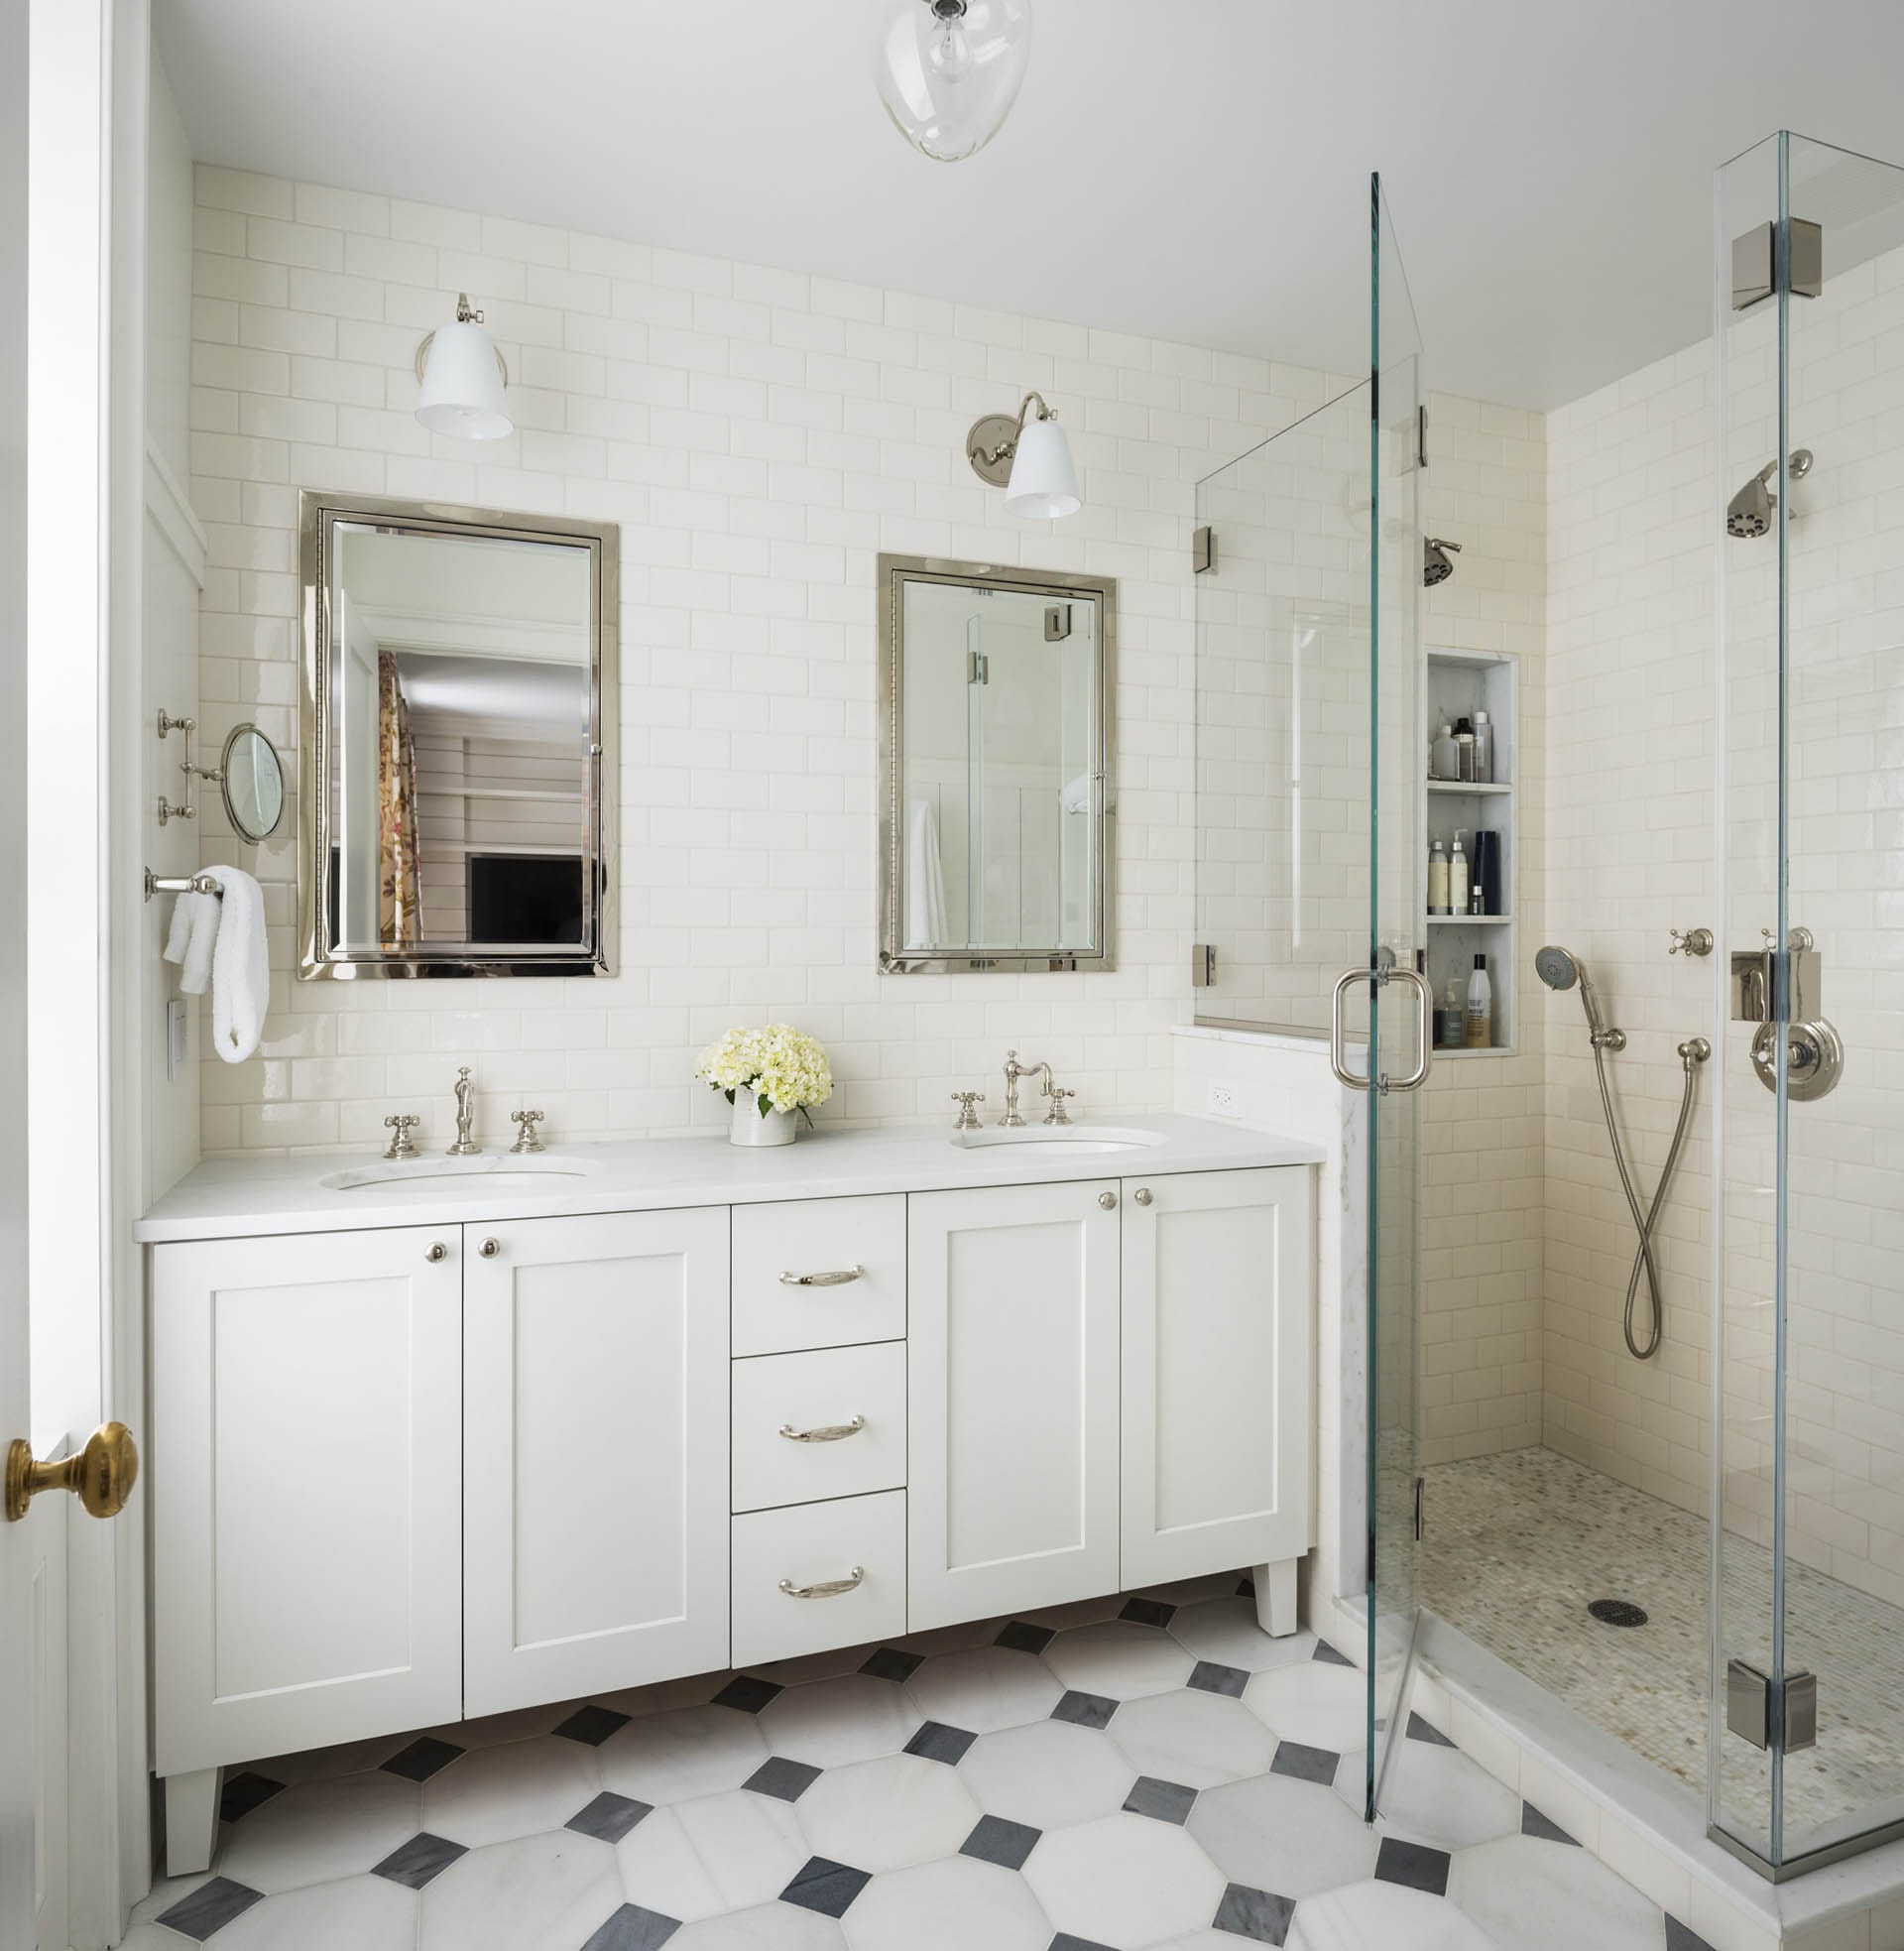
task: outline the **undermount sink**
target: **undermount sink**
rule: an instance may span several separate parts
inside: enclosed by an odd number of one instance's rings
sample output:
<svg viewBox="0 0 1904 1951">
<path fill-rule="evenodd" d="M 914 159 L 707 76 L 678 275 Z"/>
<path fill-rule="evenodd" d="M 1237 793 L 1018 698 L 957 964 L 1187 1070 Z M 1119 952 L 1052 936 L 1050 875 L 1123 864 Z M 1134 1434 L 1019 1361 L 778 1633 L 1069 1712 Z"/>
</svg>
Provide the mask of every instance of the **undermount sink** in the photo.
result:
<svg viewBox="0 0 1904 1951">
<path fill-rule="evenodd" d="M 952 1143 L 965 1150 L 1012 1147 L 1026 1147 L 1045 1157 L 1070 1157 L 1121 1153 L 1161 1144 L 1164 1135 L 1148 1129 L 1075 1125 L 1061 1127 L 1029 1126 L 1021 1128 L 993 1127 L 952 1133 Z"/>
<path fill-rule="evenodd" d="M 442 1157 L 378 1162 L 333 1173 L 318 1180 L 323 1190 L 346 1191 L 404 1183 L 480 1178 L 486 1190 L 504 1191 L 556 1190 L 549 1180 L 582 1178 L 588 1174 L 585 1167 L 571 1160 L 502 1158 L 486 1155 L 464 1158 Z"/>
</svg>

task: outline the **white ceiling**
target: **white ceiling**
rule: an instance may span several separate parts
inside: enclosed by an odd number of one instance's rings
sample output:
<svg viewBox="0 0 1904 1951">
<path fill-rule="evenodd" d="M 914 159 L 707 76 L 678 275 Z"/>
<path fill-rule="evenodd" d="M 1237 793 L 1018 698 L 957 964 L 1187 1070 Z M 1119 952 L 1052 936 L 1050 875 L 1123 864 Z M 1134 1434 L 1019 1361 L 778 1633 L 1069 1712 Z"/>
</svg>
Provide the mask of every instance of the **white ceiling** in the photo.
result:
<svg viewBox="0 0 1904 1951">
<path fill-rule="evenodd" d="M 987 152 L 949 168 L 917 156 L 887 124 L 870 79 L 866 8 L 854 0 L 155 0 L 162 54 L 200 159 L 1341 370 L 1367 363 L 1368 172 L 1379 167 L 1409 272 L 1434 387 L 1544 408 L 1606 383 L 1709 330 L 1712 171 L 1780 125 L 1878 156 L 1904 157 L 1896 94 L 1904 60 L 1904 8 L 1891 0 L 1038 0 L 1030 70 L 1012 120 Z"/>
</svg>

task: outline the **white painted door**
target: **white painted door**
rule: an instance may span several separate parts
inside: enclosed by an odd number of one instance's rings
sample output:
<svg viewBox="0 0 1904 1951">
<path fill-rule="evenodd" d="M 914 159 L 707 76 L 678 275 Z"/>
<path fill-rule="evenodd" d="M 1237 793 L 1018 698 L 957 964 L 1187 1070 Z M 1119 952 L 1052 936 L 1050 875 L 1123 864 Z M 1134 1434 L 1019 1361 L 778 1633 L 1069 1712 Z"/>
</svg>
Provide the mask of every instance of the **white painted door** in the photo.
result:
<svg viewBox="0 0 1904 1951">
<path fill-rule="evenodd" d="M 1116 1590 L 1118 1573 L 1119 1187 L 1110 1180 L 930 1193 L 909 1200 L 909 1521 L 908 1627 L 913 1631 Z"/>
<path fill-rule="evenodd" d="M 729 1362 L 727 1210 L 705 1209 L 525 1221 L 465 1229 L 465 1712 L 477 1715 L 725 1666 L 728 1661 Z"/>
<path fill-rule="evenodd" d="M 1297 1557 L 1307 1548 L 1310 1374 L 1309 1170 L 1303 1166 L 1160 1176 L 1125 1181 L 1123 1215 L 1123 1418 L 1122 1586 L 1133 1587 Z"/>
<path fill-rule="evenodd" d="M 460 1241 L 454 1226 L 170 1245 L 153 1249 L 151 1483 L 155 1770 L 165 1776 L 454 1719 L 460 1711 Z"/>
</svg>

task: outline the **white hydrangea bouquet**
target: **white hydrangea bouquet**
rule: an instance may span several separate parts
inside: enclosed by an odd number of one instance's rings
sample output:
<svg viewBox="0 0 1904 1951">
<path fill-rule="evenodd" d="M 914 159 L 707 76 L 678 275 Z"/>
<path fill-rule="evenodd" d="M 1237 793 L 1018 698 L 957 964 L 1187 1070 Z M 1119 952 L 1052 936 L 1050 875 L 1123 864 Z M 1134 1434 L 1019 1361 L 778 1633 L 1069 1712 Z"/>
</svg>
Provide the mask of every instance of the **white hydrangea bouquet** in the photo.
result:
<svg viewBox="0 0 1904 1951">
<path fill-rule="evenodd" d="M 826 1052 L 818 1040 L 786 1024 L 771 1024 L 764 1027 L 731 1029 L 702 1052 L 694 1073 L 726 1098 L 732 1109 L 730 1141 L 741 1145 L 777 1145 L 791 1143 L 797 1132 L 796 1112 L 811 1124 L 810 1108 L 825 1101 L 832 1093 L 832 1078 Z"/>
</svg>

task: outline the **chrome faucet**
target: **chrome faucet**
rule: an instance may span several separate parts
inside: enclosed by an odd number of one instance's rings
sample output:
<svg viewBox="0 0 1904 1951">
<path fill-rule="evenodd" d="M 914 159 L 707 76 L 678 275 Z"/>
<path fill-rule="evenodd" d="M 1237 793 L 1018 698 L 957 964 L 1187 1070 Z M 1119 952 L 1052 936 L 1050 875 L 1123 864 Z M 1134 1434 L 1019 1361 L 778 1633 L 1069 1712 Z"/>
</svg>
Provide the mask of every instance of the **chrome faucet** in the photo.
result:
<svg viewBox="0 0 1904 1951">
<path fill-rule="evenodd" d="M 1000 1122 L 1003 1127 L 1019 1128 L 1025 1124 L 1018 1107 L 1018 1085 L 1020 1078 L 1041 1077 L 1041 1095 L 1055 1100 L 1052 1113 L 1044 1122 L 1048 1124 L 1063 1124 L 1071 1122 L 1063 1111 L 1063 1097 L 1074 1093 L 1058 1094 L 1049 1062 L 1021 1065 L 1016 1049 L 1009 1050 L 1004 1069 L 1007 1087 L 1005 1113 Z"/>
<path fill-rule="evenodd" d="M 472 1137 L 474 1093 L 469 1065 L 459 1067 L 458 1079 L 453 1091 L 456 1107 L 456 1140 L 447 1150 L 447 1156 L 458 1157 L 477 1156 L 481 1149 Z"/>
</svg>

